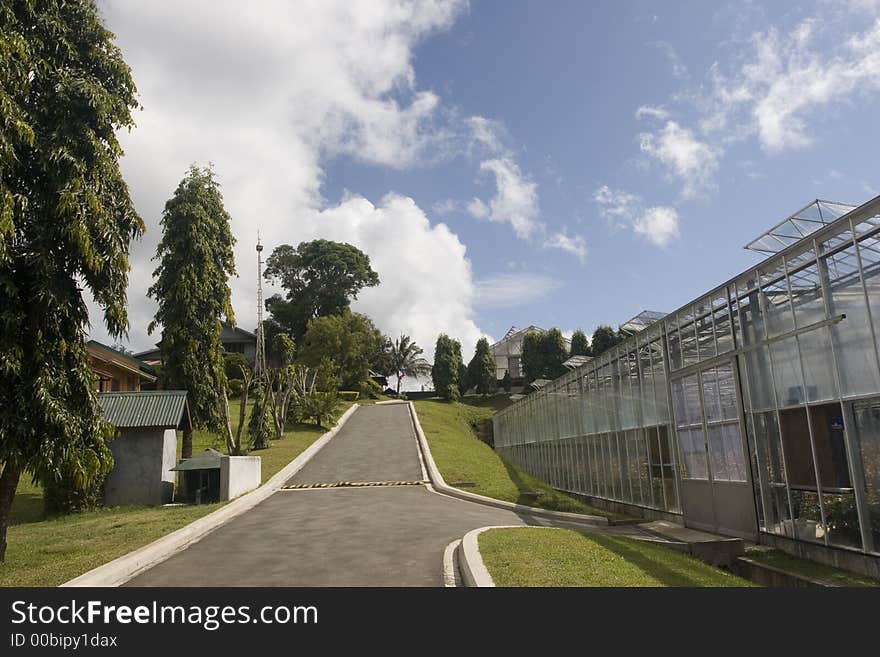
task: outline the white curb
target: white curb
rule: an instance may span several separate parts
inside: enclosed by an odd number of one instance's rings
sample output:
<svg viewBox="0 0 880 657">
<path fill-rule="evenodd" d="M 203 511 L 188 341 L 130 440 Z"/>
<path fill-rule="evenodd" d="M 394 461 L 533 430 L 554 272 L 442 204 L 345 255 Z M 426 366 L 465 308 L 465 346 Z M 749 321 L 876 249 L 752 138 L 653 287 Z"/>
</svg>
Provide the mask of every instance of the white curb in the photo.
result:
<svg viewBox="0 0 880 657">
<path fill-rule="evenodd" d="M 478 536 L 483 532 L 491 529 L 522 528 L 522 526 L 506 525 L 488 526 L 475 529 L 467 533 L 461 540 L 461 544 L 458 552 L 459 556 L 459 567 L 464 587 L 492 587 L 496 586 L 484 563 L 478 547 Z"/>
<path fill-rule="evenodd" d="M 602 525 L 609 525 L 606 517 L 541 509 L 500 500 L 457 489 L 446 484 L 434 461 L 427 441 L 412 402 L 408 402 L 417 437 L 424 459 L 424 464 L 434 488 L 441 493 L 467 501 L 474 502 L 499 508 L 521 514 L 578 524 L 585 524 L 593 526 Z"/>
<path fill-rule="evenodd" d="M 314 456 L 342 427 L 359 406 L 355 403 L 340 417 L 335 426 L 325 433 L 291 462 L 260 487 L 234 500 L 217 510 L 143 547 L 133 551 L 60 585 L 64 587 L 112 587 L 119 586 L 135 576 L 165 560 L 193 544 L 218 527 L 255 506 L 276 492 Z"/>
</svg>

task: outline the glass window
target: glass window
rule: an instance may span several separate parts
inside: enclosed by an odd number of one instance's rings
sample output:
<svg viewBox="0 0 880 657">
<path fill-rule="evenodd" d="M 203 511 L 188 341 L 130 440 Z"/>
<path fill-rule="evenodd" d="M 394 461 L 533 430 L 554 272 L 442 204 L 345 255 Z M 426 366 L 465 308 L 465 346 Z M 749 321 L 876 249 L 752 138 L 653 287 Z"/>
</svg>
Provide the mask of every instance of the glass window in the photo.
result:
<svg viewBox="0 0 880 657">
<path fill-rule="evenodd" d="M 798 347 L 796 336 L 770 344 L 770 349 L 773 366 L 773 374 L 778 402 L 781 407 L 802 404 L 805 400 Z M 754 377 L 754 373 L 750 368 L 750 377 Z"/>
<path fill-rule="evenodd" d="M 705 447 L 702 428 L 678 428 L 678 434 L 682 464 L 682 478 L 691 479 L 708 480 L 708 475 Z"/>
<path fill-rule="evenodd" d="M 820 401 L 836 398 L 838 394 L 836 376 L 829 332 L 827 327 L 820 327 L 816 329 L 800 334 L 797 338 L 800 347 L 808 401 Z"/>
<path fill-rule="evenodd" d="M 846 315 L 845 319 L 829 326 L 834 343 L 842 395 L 860 395 L 880 392 L 880 374 L 874 349 L 871 323 L 854 246 L 823 259 L 823 266 L 827 272 L 829 293 L 830 316 Z M 875 267 L 869 280 L 874 286 L 880 268 Z"/>
<path fill-rule="evenodd" d="M 784 275 L 783 267 L 781 265 L 774 270 L 762 275 L 762 283 L 761 294 L 764 304 L 764 308 L 766 315 L 766 324 L 769 338 L 793 330 L 794 322 L 792 315 L 788 287 Z"/>
<path fill-rule="evenodd" d="M 871 537 L 874 545 L 866 548 L 880 554 L 880 398 L 867 400 L 854 402 L 852 407 L 854 422 L 855 441 L 861 460 L 864 476 L 864 490 Z"/>
</svg>

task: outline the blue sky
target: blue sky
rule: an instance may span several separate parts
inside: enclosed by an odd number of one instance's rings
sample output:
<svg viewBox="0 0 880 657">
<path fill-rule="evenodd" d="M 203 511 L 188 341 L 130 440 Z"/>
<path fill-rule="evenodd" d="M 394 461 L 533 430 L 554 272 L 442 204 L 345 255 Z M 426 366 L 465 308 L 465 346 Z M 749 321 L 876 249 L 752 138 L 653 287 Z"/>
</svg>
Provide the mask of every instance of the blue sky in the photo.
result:
<svg viewBox="0 0 880 657">
<path fill-rule="evenodd" d="M 865 0 L 808 3 L 438 2 L 426 3 L 258 3 L 242 16 L 237 4 L 101 3 L 140 89 L 143 107 L 135 130 L 124 138 L 123 170 L 150 231 L 133 252 L 131 346 L 143 349 L 153 341 L 142 330 L 155 310 L 146 298 L 161 209 L 190 162 L 214 162 L 233 220 L 240 276 L 232 282 L 238 323 L 251 329 L 255 312 L 253 242 L 258 227 L 269 246 L 320 237 L 354 242 L 371 256 L 384 283 L 354 304 L 392 336 L 404 330 L 430 350 L 440 329 L 460 338 L 467 352 L 481 333 L 499 339 L 512 324 L 592 330 L 600 323 L 618 324 L 645 308 L 670 311 L 759 260 L 741 246 L 751 238 L 816 197 L 860 203 L 880 193 L 876 164 L 878 92 L 880 88 L 880 2 Z"/>
</svg>

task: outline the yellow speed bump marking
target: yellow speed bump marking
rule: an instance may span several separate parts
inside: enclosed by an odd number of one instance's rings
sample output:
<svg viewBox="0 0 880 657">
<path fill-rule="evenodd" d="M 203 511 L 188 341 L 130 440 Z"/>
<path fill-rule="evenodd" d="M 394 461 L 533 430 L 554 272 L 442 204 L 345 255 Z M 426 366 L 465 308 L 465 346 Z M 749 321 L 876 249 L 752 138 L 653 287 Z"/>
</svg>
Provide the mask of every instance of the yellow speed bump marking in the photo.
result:
<svg viewBox="0 0 880 657">
<path fill-rule="evenodd" d="M 426 480 L 418 480 L 414 481 L 391 481 L 369 482 L 349 482 L 343 481 L 339 482 L 327 483 L 288 484 L 281 487 L 282 490 L 317 489 L 331 488 L 354 487 L 376 487 L 407 486 L 424 485 L 428 483 Z"/>
</svg>

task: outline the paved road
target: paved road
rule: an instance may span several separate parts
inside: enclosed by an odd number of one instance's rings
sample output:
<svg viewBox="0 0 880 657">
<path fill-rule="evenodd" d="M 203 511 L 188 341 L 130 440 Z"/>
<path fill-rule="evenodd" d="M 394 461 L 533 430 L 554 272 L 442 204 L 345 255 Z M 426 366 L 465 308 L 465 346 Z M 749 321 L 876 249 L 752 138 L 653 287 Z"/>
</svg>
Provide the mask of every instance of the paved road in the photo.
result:
<svg viewBox="0 0 880 657">
<path fill-rule="evenodd" d="M 487 525 L 543 524 L 517 514 L 432 493 L 423 486 L 281 490 L 243 515 L 220 527 L 195 544 L 128 582 L 127 586 L 443 586 L 442 557 L 446 545 L 474 528 Z M 406 404 L 362 406 L 353 414 L 342 429 L 290 482 L 295 484 L 379 481 L 409 481 L 422 479 L 417 443 Z"/>
</svg>

